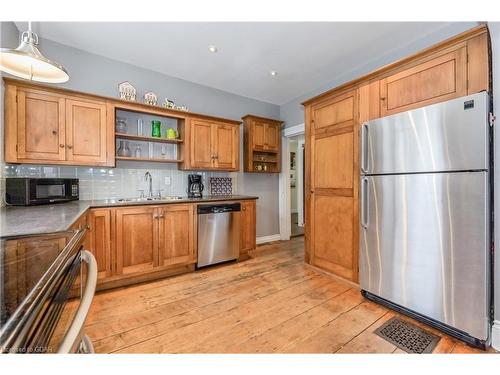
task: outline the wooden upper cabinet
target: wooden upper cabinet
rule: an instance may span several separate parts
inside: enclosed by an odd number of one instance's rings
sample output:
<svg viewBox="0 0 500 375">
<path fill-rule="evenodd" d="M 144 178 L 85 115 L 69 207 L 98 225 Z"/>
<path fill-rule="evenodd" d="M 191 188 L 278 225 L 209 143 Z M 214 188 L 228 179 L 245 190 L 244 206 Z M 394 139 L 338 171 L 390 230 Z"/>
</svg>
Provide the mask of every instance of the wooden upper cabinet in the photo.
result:
<svg viewBox="0 0 500 375">
<path fill-rule="evenodd" d="M 280 122 L 273 122 L 271 123 L 261 119 L 252 120 L 253 134 L 252 138 L 253 146 L 253 150 L 272 151 L 276 152 L 279 150 L 280 142 Z"/>
<path fill-rule="evenodd" d="M 29 90 L 19 90 L 17 94 L 17 124 L 17 159 L 22 162 L 27 162 L 30 160 L 37 160 L 39 163 L 45 161 L 63 161 L 66 159 L 65 142 L 65 114 L 64 99 L 58 96 L 45 93 L 43 91 Z M 12 142 L 6 138 L 8 142 Z"/>
<path fill-rule="evenodd" d="M 279 151 L 280 143 L 280 125 L 282 124 L 274 123 L 269 123 L 271 124 L 266 124 L 265 137 L 265 150 L 274 151 L 276 152 Z"/>
<path fill-rule="evenodd" d="M 239 169 L 239 127 L 232 125 L 227 125 L 218 123 L 213 125 L 214 127 L 214 134 L 213 153 L 215 157 L 215 169 L 234 170 Z"/>
<path fill-rule="evenodd" d="M 171 265 L 192 263 L 196 262 L 194 240 L 194 205 L 175 205 L 163 206 L 158 208 L 159 227 L 159 266 L 167 266 Z"/>
<path fill-rule="evenodd" d="M 467 95 L 467 48 L 464 46 L 453 51 L 433 58 L 427 61 L 382 79 L 380 83 L 381 117 L 415 108 Z"/>
<path fill-rule="evenodd" d="M 253 115 L 247 115 L 243 117 L 244 125 L 244 168 L 245 172 L 267 173 L 278 173 L 281 169 L 281 128 L 282 122 L 278 120 L 269 119 Z"/>
<path fill-rule="evenodd" d="M 5 101 L 6 106 L 5 117 L 5 161 L 12 163 L 21 163 L 78 165 L 114 166 L 114 124 L 108 120 L 106 101 L 93 101 L 67 95 L 61 90 L 49 88 L 38 88 L 34 85 L 26 85 L 19 83 L 11 83 L 11 80 L 6 80 Z"/>
<path fill-rule="evenodd" d="M 80 101 L 76 100 L 66 99 L 66 138 L 67 160 L 78 163 L 95 163 L 97 164 L 106 163 L 107 159 L 107 134 L 106 107 L 105 103 Z"/>
<path fill-rule="evenodd" d="M 266 123 L 262 121 L 255 121 L 255 119 L 252 123 L 253 131 L 252 142 L 252 146 L 254 150 L 263 150 L 265 149 L 266 141 Z"/>
<path fill-rule="evenodd" d="M 142 273 L 150 271 L 158 265 L 158 246 L 157 213 L 155 207 L 142 206 L 138 207 L 129 207 L 116 209 L 116 275 L 126 275 L 136 273 Z"/>
<path fill-rule="evenodd" d="M 256 204 L 255 200 L 247 200 L 241 202 L 241 215 L 240 226 L 241 230 L 240 235 L 240 255 L 248 253 L 248 251 L 256 249 Z"/>
<path fill-rule="evenodd" d="M 189 160 L 184 166 L 184 169 L 226 170 L 236 171 L 239 170 L 239 123 L 227 123 L 193 118 L 190 125 Z"/>
<path fill-rule="evenodd" d="M 212 151 L 212 123 L 204 120 L 193 119 L 191 123 L 191 140 L 190 144 L 191 160 L 191 165 L 193 168 L 210 169 L 213 167 L 214 155 Z"/>
</svg>

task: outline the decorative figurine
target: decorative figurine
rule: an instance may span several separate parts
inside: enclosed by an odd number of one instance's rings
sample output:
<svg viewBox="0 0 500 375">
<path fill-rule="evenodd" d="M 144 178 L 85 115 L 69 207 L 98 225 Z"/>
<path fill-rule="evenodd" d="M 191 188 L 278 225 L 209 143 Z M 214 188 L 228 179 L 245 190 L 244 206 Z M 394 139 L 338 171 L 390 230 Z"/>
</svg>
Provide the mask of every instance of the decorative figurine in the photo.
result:
<svg viewBox="0 0 500 375">
<path fill-rule="evenodd" d="M 163 107 L 171 109 L 174 108 L 174 103 L 173 101 L 166 98 L 165 99 L 165 103 L 164 101 Z"/>
<path fill-rule="evenodd" d="M 126 81 L 119 84 L 119 91 L 120 99 L 130 101 L 135 101 L 136 99 L 136 89 L 130 82 Z"/>
<path fill-rule="evenodd" d="M 157 96 L 155 93 L 151 92 L 147 92 L 144 96 L 144 103 L 147 104 L 156 106 L 158 104 L 157 100 Z"/>
</svg>

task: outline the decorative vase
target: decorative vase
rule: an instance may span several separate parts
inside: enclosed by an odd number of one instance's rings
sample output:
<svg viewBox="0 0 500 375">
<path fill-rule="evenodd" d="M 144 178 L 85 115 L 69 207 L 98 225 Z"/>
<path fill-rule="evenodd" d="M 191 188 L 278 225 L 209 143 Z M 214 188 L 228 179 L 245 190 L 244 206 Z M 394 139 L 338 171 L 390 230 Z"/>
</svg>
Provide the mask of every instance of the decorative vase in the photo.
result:
<svg viewBox="0 0 500 375">
<path fill-rule="evenodd" d="M 117 155 L 119 156 L 126 157 L 130 157 L 131 155 L 131 150 L 130 150 L 128 141 L 121 140 L 120 143 L 119 147 L 117 151 Z"/>
<path fill-rule="evenodd" d="M 152 123 L 152 137 L 155 137 L 160 138 L 161 136 L 161 122 L 157 120 L 153 120 Z"/>
</svg>

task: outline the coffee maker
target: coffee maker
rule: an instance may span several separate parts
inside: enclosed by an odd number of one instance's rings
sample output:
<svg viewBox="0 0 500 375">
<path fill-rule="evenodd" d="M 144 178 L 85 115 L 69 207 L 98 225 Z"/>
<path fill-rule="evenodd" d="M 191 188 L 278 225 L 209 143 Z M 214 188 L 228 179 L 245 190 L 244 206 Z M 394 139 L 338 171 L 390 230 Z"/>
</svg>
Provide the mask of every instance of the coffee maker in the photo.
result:
<svg viewBox="0 0 500 375">
<path fill-rule="evenodd" d="M 202 176 L 197 174 L 189 174 L 188 177 L 188 197 L 191 198 L 202 198 L 202 194 L 204 187 L 203 183 L 202 182 Z"/>
</svg>

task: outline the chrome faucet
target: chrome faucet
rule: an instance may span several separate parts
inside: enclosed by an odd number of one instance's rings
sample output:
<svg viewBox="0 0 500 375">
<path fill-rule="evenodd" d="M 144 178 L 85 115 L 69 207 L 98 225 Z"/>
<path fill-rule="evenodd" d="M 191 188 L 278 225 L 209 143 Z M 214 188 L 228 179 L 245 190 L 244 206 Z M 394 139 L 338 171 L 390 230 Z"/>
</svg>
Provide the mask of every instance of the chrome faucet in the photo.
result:
<svg viewBox="0 0 500 375">
<path fill-rule="evenodd" d="M 149 171 L 147 171 L 144 176 L 144 180 L 147 181 L 149 180 L 149 187 L 148 198 L 152 198 L 153 197 L 152 184 L 152 176 Z"/>
</svg>

